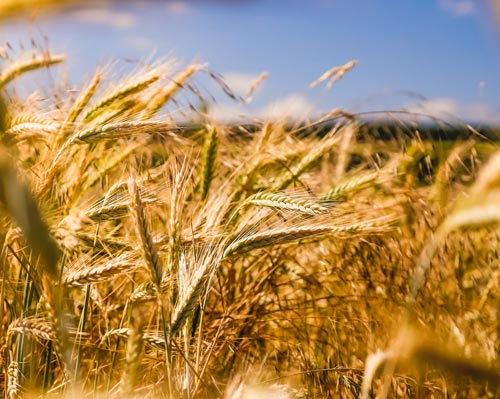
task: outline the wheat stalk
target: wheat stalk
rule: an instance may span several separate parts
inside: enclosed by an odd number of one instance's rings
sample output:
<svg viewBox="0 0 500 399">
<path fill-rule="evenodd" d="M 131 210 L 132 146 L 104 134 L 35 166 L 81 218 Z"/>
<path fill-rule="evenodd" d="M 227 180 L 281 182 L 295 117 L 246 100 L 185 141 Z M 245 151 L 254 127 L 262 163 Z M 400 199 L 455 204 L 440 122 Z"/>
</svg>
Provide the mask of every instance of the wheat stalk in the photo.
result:
<svg viewBox="0 0 500 399">
<path fill-rule="evenodd" d="M 268 72 L 263 71 L 265 72 L 260 73 L 258 77 L 252 81 L 247 91 L 246 96 L 249 100 L 251 97 L 254 92 L 263 82 L 269 76 Z"/>
<path fill-rule="evenodd" d="M 128 214 L 129 208 L 129 201 L 120 201 L 110 198 L 108 202 L 105 197 L 103 201 L 99 200 L 89 208 L 86 212 L 86 216 L 93 220 L 97 222 L 101 222 L 107 220 L 118 219 Z M 142 201 L 142 205 L 152 204 L 158 201 L 153 198 L 146 198 Z"/>
<path fill-rule="evenodd" d="M 138 309 L 135 309 L 134 314 L 135 315 L 131 322 L 132 327 L 128 332 L 128 337 L 125 361 L 125 365 L 120 383 L 120 390 L 126 395 L 132 395 L 137 383 L 138 373 L 143 353 L 144 337 L 143 339 L 144 329 L 144 323 L 143 318 Z"/>
</svg>

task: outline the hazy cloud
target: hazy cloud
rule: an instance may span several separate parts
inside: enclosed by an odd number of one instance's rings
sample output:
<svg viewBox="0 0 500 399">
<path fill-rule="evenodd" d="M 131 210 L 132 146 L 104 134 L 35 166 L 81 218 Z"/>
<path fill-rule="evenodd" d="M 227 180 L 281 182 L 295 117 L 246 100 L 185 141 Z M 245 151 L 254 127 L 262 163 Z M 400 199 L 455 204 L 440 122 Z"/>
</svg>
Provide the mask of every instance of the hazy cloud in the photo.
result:
<svg viewBox="0 0 500 399">
<path fill-rule="evenodd" d="M 143 36 L 133 35 L 134 36 L 129 36 L 125 38 L 126 45 L 131 48 L 135 50 L 139 51 L 143 53 L 151 53 L 156 47 L 156 43 L 151 39 Z"/>
<path fill-rule="evenodd" d="M 183 15 L 189 13 L 191 9 L 190 5 L 186 2 L 184 1 L 180 1 L 175 0 L 171 1 L 167 1 L 166 4 L 166 8 L 168 13 L 170 14 L 179 15 Z"/>
<path fill-rule="evenodd" d="M 308 118 L 312 116 L 316 110 L 316 105 L 301 94 L 293 94 L 274 101 L 265 106 L 260 112 L 261 117 L 266 118 L 280 118 L 300 120 Z"/>
<path fill-rule="evenodd" d="M 215 120 L 221 122 L 228 122 L 247 121 L 257 119 L 288 119 L 300 121 L 314 116 L 319 113 L 314 103 L 301 94 L 294 94 L 275 100 L 258 108 L 254 108 L 242 103 L 222 104 L 215 104 L 210 107 L 209 116 Z"/>
<path fill-rule="evenodd" d="M 461 121 L 462 122 L 477 122 L 489 124 L 500 124 L 500 114 L 487 104 L 477 103 L 464 104 L 450 98 L 438 98 L 434 99 L 430 99 L 404 108 L 407 111 L 417 113 L 440 119 L 451 122 Z"/>
<path fill-rule="evenodd" d="M 230 88 L 237 94 L 241 96 L 245 96 L 252 83 L 258 78 L 259 74 L 252 74 L 232 72 L 230 73 L 224 73 L 223 78 Z"/>
<path fill-rule="evenodd" d="M 468 16 L 473 14 L 477 11 L 477 7 L 474 1 L 470 0 L 438 0 L 439 6 L 446 12 L 453 15 L 458 16 Z"/>
<path fill-rule="evenodd" d="M 134 27 L 137 23 L 136 19 L 132 13 L 121 11 L 112 10 L 107 8 L 87 8 L 85 9 L 77 10 L 72 14 L 80 21 L 90 23 L 107 25 L 119 29 L 126 29 Z"/>
</svg>

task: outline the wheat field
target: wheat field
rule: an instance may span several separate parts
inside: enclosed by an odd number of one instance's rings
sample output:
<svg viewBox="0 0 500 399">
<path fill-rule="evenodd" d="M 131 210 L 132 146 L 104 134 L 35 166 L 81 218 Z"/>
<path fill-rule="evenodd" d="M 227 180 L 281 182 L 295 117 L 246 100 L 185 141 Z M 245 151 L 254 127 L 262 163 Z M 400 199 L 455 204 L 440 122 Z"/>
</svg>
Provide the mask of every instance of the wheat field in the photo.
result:
<svg viewBox="0 0 500 399">
<path fill-rule="evenodd" d="M 462 139 L 424 137 L 418 126 L 402 122 L 396 134 L 377 135 L 358 117 L 338 111 L 314 122 L 261 121 L 248 126 L 222 125 L 198 109 L 193 118 L 178 122 L 168 106 L 185 107 L 176 97 L 193 89 L 189 82 L 207 71 L 205 65 L 183 65 L 165 61 L 144 66 L 119 79 L 102 67 L 77 87 L 53 87 L 50 96 L 16 94 L 15 80 L 64 61 L 64 56 L 43 52 L 3 58 L 1 63 L 0 152 L 0 388 L 2 397 L 225 398 L 443 398 L 500 397 L 498 372 L 500 364 L 499 282 L 500 156 L 496 143 L 470 126 L 460 126 Z M 311 84 L 342 75 L 355 65 L 347 64 Z"/>
</svg>

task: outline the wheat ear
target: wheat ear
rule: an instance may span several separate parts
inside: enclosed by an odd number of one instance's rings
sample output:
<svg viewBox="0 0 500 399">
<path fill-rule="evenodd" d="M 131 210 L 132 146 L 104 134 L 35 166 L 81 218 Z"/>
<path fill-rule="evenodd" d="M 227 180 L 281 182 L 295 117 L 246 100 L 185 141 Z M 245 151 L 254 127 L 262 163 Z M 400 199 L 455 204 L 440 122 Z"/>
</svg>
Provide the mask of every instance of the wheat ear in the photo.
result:
<svg viewBox="0 0 500 399">
<path fill-rule="evenodd" d="M 179 293 L 179 299 L 171 315 L 170 338 L 177 333 L 191 314 L 198 303 L 202 295 L 211 276 L 216 269 L 220 262 L 220 254 L 217 247 L 207 246 L 205 255 L 201 257 L 197 268 L 182 286 Z"/>
<path fill-rule="evenodd" d="M 310 200 L 295 198 L 277 193 L 269 193 L 261 192 L 263 193 L 258 193 L 247 199 L 247 203 L 253 204 L 258 206 L 269 207 L 282 210 L 293 211 L 300 213 L 311 215 L 328 214 L 328 208 Z"/>
<path fill-rule="evenodd" d="M 218 144 L 218 134 L 216 128 L 212 126 L 208 126 L 203 147 L 202 155 L 202 159 L 200 191 L 202 199 L 205 200 L 208 194 L 214 175 L 217 152 Z"/>
<path fill-rule="evenodd" d="M 99 165 L 96 172 L 89 175 L 85 181 L 82 187 L 82 191 L 85 192 L 92 187 L 102 178 L 109 172 L 123 161 L 134 152 L 145 145 L 143 142 L 140 141 L 131 143 L 124 149 L 113 156 L 105 159 Z"/>
<path fill-rule="evenodd" d="M 288 172 L 279 179 L 274 186 L 274 190 L 279 191 L 284 189 L 288 186 L 307 170 L 317 162 L 337 144 L 339 140 L 339 136 L 335 134 L 337 130 L 335 128 L 330 134 L 330 136 L 323 140 L 322 143 L 316 146 L 308 153 Z M 346 128 L 353 128 L 351 125 Z"/>
<path fill-rule="evenodd" d="M 60 126 L 59 124 L 54 122 L 50 123 L 25 122 L 15 125 L 8 129 L 6 133 L 13 134 L 20 134 L 28 132 L 37 132 L 37 131 L 45 133 L 52 134 L 57 132 Z"/>
<path fill-rule="evenodd" d="M 29 60 L 25 60 L 17 62 L 13 64 L 3 71 L 0 75 L 0 90 L 18 76 L 26 72 L 46 67 L 63 62 L 65 57 L 61 55 L 51 55 L 45 54 L 41 56 L 35 56 Z"/>
<path fill-rule="evenodd" d="M 117 258 L 103 262 L 78 270 L 68 272 L 63 278 L 63 283 L 72 286 L 79 286 L 89 284 L 102 282 L 118 276 L 124 273 L 134 270 L 137 266 L 137 264 L 129 254 L 125 253 Z"/>
<path fill-rule="evenodd" d="M 303 239 L 314 238 L 325 236 L 332 236 L 337 238 L 350 237 L 355 234 L 362 233 L 376 232 L 380 231 L 380 227 L 372 223 L 361 222 L 355 224 L 336 226 L 321 225 L 317 226 L 300 226 L 287 228 L 275 229 L 256 233 L 234 239 L 226 248 L 223 255 L 223 259 L 234 255 L 240 255 L 246 253 L 255 249 L 264 248 L 269 246 L 286 244 Z"/>
<path fill-rule="evenodd" d="M 324 73 L 317 79 L 310 84 L 308 88 L 313 88 L 324 81 L 328 79 L 327 88 L 331 88 L 335 82 L 341 79 L 344 75 L 346 73 L 356 66 L 358 62 L 357 60 L 352 60 L 341 66 L 337 66 L 332 68 Z"/>
<path fill-rule="evenodd" d="M 90 83 L 85 90 L 82 91 L 74 103 L 69 111 L 64 124 L 70 124 L 76 121 L 79 116 L 83 110 L 88 104 L 90 100 L 94 95 L 101 80 L 103 74 L 97 69 Z"/>
<path fill-rule="evenodd" d="M 110 123 L 103 125 L 95 126 L 76 132 L 71 139 L 69 143 L 81 143 L 86 144 L 99 142 L 105 140 L 114 140 L 118 138 L 126 137 L 139 134 L 151 134 L 155 133 L 159 134 L 172 133 L 178 130 L 171 123 L 159 121 L 133 121 L 131 122 L 126 122 Z"/>
<path fill-rule="evenodd" d="M 102 114 L 111 106 L 120 101 L 121 101 L 130 96 L 141 92 L 158 80 L 160 77 L 158 73 L 154 72 L 123 87 L 115 91 L 97 103 L 86 112 L 82 118 L 84 123 L 87 123 L 93 120 Z"/>
<path fill-rule="evenodd" d="M 165 350 L 165 345 L 164 338 L 156 333 L 144 332 L 143 337 L 144 344 L 152 349 L 164 352 Z M 132 329 L 128 328 L 116 328 L 118 329 L 113 329 L 106 332 L 106 334 L 102 337 L 101 342 L 102 342 L 110 336 L 116 336 L 122 338 L 129 338 L 131 334 Z"/>
<path fill-rule="evenodd" d="M 10 337 L 13 333 L 17 333 L 32 337 L 38 339 L 43 339 L 49 341 L 54 341 L 55 339 L 53 326 L 47 320 L 38 318 L 27 318 L 23 319 L 17 319 L 12 322 L 9 326 L 7 333 L 7 337 Z"/>
<path fill-rule="evenodd" d="M 95 93 L 100 82 L 102 77 L 101 71 L 97 69 L 89 85 L 80 94 L 70 109 L 62 126 L 59 132 L 58 141 L 59 143 L 66 138 L 67 134 L 71 131 L 71 127 L 80 115 L 91 99 Z"/>
<path fill-rule="evenodd" d="M 19 383 L 19 365 L 17 361 L 11 361 L 8 367 L 7 374 L 7 380 L 6 399 L 18 399 L 21 395 Z"/>
<path fill-rule="evenodd" d="M 183 83 L 192 76 L 195 72 L 199 70 L 201 66 L 197 64 L 190 65 L 173 78 L 173 79 L 165 88 L 154 95 L 152 100 L 147 106 L 143 112 L 140 120 L 147 120 L 152 118 L 161 108 L 164 104 L 168 102 L 171 97 L 176 93 L 178 89 L 182 87 Z"/>
<path fill-rule="evenodd" d="M 158 290 L 160 287 L 163 272 L 163 268 L 162 263 L 150 232 L 148 224 L 144 213 L 144 209 L 139 190 L 134 179 L 130 177 L 128 184 L 130 200 L 130 212 L 134 219 L 137 234 L 140 238 L 143 257 L 152 276 L 152 279 Z"/>
<path fill-rule="evenodd" d="M 374 183 L 379 176 L 379 172 L 371 172 L 366 174 L 354 177 L 347 179 L 333 187 L 320 199 L 327 201 L 346 201 L 348 194 L 353 194 L 357 192 Z"/>
</svg>

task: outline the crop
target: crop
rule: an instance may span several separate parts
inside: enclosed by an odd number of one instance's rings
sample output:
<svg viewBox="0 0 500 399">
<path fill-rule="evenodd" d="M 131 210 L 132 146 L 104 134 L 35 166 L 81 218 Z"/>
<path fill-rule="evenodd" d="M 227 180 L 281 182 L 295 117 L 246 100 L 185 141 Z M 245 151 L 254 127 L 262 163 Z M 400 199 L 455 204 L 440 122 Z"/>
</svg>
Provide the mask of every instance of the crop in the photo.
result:
<svg viewBox="0 0 500 399">
<path fill-rule="evenodd" d="M 44 53 L 18 61 L 3 60 L 0 86 L 4 90 L 0 110 L 0 384 L 3 396 L 44 395 L 87 397 L 245 398 L 252 394 L 290 398 L 383 397 L 492 397 L 497 394 L 500 359 L 500 325 L 498 321 L 500 164 L 497 145 L 469 126 L 456 127 L 465 139 L 426 137 L 418 126 L 402 123 L 399 131 L 391 134 L 342 111 L 312 124 L 270 120 L 250 127 L 218 124 L 197 108 L 182 121 L 174 118 L 169 104 L 181 92 L 196 91 L 188 82 L 203 73 L 220 80 L 205 66 L 195 64 L 180 68 L 170 61 L 142 67 L 118 81 L 109 80 L 105 69 L 99 69 L 89 81 L 76 89 L 57 87 L 50 99 L 20 98 L 11 88 L 18 76 L 62 62 L 63 57 Z M 357 63 L 351 62 L 324 75 L 312 84 L 338 80 Z"/>
</svg>

